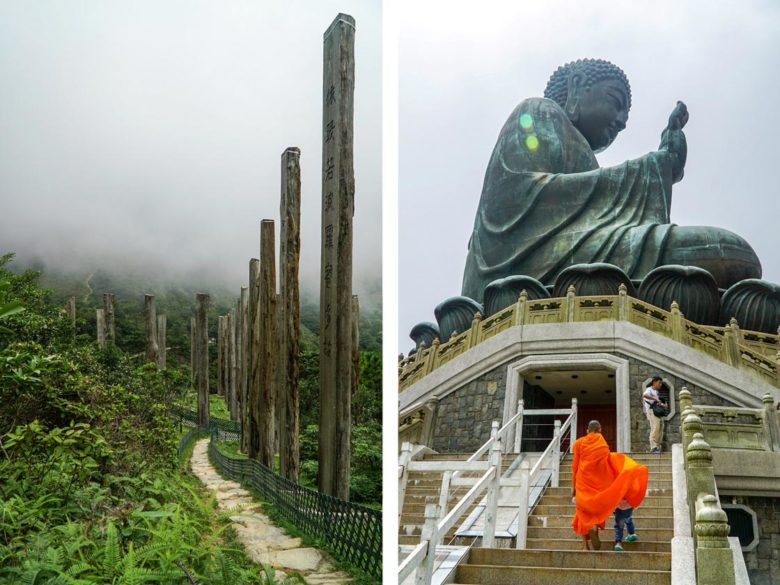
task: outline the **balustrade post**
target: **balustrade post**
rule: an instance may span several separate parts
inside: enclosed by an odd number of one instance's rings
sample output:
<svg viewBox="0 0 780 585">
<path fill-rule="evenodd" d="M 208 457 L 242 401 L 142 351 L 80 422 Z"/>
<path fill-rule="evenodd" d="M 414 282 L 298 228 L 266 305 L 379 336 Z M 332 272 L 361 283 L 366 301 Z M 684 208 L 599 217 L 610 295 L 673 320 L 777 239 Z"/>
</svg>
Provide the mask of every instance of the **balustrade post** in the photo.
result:
<svg viewBox="0 0 780 585">
<path fill-rule="evenodd" d="M 671 320 L 672 338 L 679 343 L 683 343 L 684 332 L 683 315 L 679 308 L 679 304 L 674 300 L 671 305 Z"/>
<path fill-rule="evenodd" d="M 478 310 L 474 315 L 471 326 L 470 333 L 467 344 L 467 349 L 475 346 L 479 343 L 481 336 L 481 325 L 482 315 Z"/>
<path fill-rule="evenodd" d="M 687 453 L 688 447 L 696 434 L 703 434 L 703 425 L 701 420 L 691 405 L 689 407 L 685 409 L 681 415 L 683 420 L 683 431 L 682 433 L 683 447 L 686 463 L 688 458 Z"/>
<path fill-rule="evenodd" d="M 776 373 L 776 386 L 780 386 L 780 352 L 779 350 L 776 354 L 775 358 L 776 364 L 775 363 L 776 369 L 775 367 Z M 778 332 L 780 336 L 780 328 Z"/>
<path fill-rule="evenodd" d="M 740 334 L 738 324 L 735 318 L 732 318 L 729 323 L 724 329 L 724 344 L 722 350 L 724 361 L 731 366 L 741 368 L 741 357 L 738 346 Z"/>
<path fill-rule="evenodd" d="M 415 355 L 413 359 L 414 363 L 417 363 L 423 360 L 423 355 L 426 348 L 426 346 L 425 341 L 421 341 L 419 345 L 416 350 Z M 403 355 L 402 353 L 401 356 Z"/>
<path fill-rule="evenodd" d="M 453 475 L 453 471 L 445 471 L 442 478 L 442 484 L 439 497 L 439 510 L 442 518 L 446 516 L 448 509 L 449 492 Z"/>
<path fill-rule="evenodd" d="M 399 460 L 399 465 L 402 469 L 402 473 L 399 479 L 399 499 L 398 508 L 399 520 L 401 515 L 404 502 L 406 489 L 408 480 L 408 469 L 411 458 L 412 447 L 410 442 L 406 441 L 402 445 Z"/>
<path fill-rule="evenodd" d="M 566 296 L 565 309 L 565 322 L 571 322 L 575 321 L 576 295 L 576 291 L 574 285 L 570 285 L 567 290 Z"/>
<path fill-rule="evenodd" d="M 735 581 L 733 556 L 728 542 L 729 526 L 726 513 L 721 509 L 717 497 L 711 494 L 704 494 L 696 501 L 695 527 L 696 541 L 696 563 L 697 585 L 734 585 Z"/>
<path fill-rule="evenodd" d="M 552 455 L 553 455 L 552 470 L 552 487 L 556 488 L 559 487 L 560 458 L 561 446 L 561 420 L 554 420 L 554 438 L 553 436 L 554 445 Z"/>
<path fill-rule="evenodd" d="M 425 369 L 425 374 L 428 374 L 434 369 L 436 356 L 441 342 L 440 342 L 439 338 L 435 338 L 432 342 L 431 349 L 428 353 L 426 358 Z"/>
<path fill-rule="evenodd" d="M 520 294 L 517 302 L 515 306 L 514 311 L 512 325 L 515 326 L 522 326 L 525 322 L 525 316 L 528 297 L 527 291 L 523 289 Z"/>
<path fill-rule="evenodd" d="M 573 416 L 570 431 L 569 452 L 572 452 L 574 442 L 577 440 L 577 431 L 578 409 L 578 401 L 576 397 L 572 397 L 572 412 Z"/>
<path fill-rule="evenodd" d="M 768 426 L 768 434 L 772 450 L 776 452 L 780 452 L 780 424 L 778 424 L 778 419 L 774 403 L 774 399 L 770 393 L 765 393 L 762 398 L 764 406 L 764 423 L 767 428 Z"/>
<path fill-rule="evenodd" d="M 433 502 L 434 498 L 430 496 L 426 498 L 425 517 L 425 521 L 421 533 L 421 542 L 428 541 L 428 550 L 425 558 L 416 571 L 415 585 L 431 585 L 435 556 L 435 551 L 439 537 L 438 532 L 438 506 Z"/>
<path fill-rule="evenodd" d="M 494 469 L 495 474 L 488 488 L 485 514 L 486 518 L 483 531 L 482 546 L 484 548 L 494 547 L 497 518 L 497 509 L 502 471 L 502 464 L 501 443 L 497 436 L 498 426 L 497 420 L 493 422 L 493 439 L 489 459 L 489 466 Z"/>
<path fill-rule="evenodd" d="M 514 441 L 514 453 L 520 454 L 522 445 L 522 429 L 524 414 L 524 402 L 522 399 L 518 401 L 518 411 L 519 415 L 516 423 Z"/>
<path fill-rule="evenodd" d="M 624 283 L 620 283 L 618 290 L 618 320 L 625 321 L 629 319 L 629 304 L 626 285 Z"/>
<path fill-rule="evenodd" d="M 529 492 L 530 490 L 530 468 L 528 460 L 524 459 L 520 464 L 519 477 L 519 491 L 518 520 L 515 549 L 525 549 L 527 544 Z"/>
</svg>

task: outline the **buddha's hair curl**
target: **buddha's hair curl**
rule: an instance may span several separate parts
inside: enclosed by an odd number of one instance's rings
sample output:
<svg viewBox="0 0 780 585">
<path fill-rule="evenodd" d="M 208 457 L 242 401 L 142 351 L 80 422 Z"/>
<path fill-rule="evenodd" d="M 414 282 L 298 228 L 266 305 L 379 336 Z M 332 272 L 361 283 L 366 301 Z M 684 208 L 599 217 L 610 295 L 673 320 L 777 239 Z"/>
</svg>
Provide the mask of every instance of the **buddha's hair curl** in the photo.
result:
<svg viewBox="0 0 780 585">
<path fill-rule="evenodd" d="M 617 79 L 623 82 L 627 90 L 628 110 L 631 106 L 631 89 L 628 79 L 623 70 L 608 61 L 599 59 L 580 59 L 559 67 L 551 76 L 544 91 L 544 97 L 557 102 L 561 107 L 565 106 L 568 93 L 568 78 L 574 73 L 583 73 L 585 80 L 585 87 L 591 87 L 595 82 L 607 79 Z"/>
</svg>

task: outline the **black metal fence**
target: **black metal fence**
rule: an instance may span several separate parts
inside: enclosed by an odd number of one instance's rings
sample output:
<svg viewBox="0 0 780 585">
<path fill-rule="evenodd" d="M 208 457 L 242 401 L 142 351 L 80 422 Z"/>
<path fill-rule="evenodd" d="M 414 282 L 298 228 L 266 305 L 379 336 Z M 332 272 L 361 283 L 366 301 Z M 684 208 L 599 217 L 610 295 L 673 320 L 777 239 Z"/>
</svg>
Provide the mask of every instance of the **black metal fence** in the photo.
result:
<svg viewBox="0 0 780 585">
<path fill-rule="evenodd" d="M 236 458 L 224 454 L 217 449 L 216 440 L 239 441 L 241 436 L 241 426 L 238 422 L 211 417 L 207 428 L 197 427 L 197 412 L 174 405 L 170 413 L 184 425 L 194 427 L 180 440 L 179 457 L 186 449 L 189 443 L 197 434 L 210 433 L 209 455 L 212 461 L 224 476 L 235 481 L 244 482 L 256 490 L 279 511 L 280 515 L 307 535 L 321 540 L 327 544 L 337 559 L 355 566 L 378 579 L 382 578 L 382 515 L 380 511 L 344 501 L 298 485 L 280 476 L 254 459 Z"/>
</svg>

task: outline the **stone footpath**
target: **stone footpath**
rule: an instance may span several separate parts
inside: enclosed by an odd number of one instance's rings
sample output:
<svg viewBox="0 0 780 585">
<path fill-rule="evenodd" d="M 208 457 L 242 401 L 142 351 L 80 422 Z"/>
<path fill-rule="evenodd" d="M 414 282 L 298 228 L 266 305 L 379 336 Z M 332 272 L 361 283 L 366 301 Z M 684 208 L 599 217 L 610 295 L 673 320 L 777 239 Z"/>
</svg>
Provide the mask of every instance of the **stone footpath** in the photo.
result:
<svg viewBox="0 0 780 585">
<path fill-rule="evenodd" d="M 232 510 L 236 511 L 230 518 L 237 533 L 249 556 L 254 562 L 272 566 L 281 581 L 289 573 L 299 573 L 309 585 L 325 585 L 346 583 L 352 579 L 347 573 L 334 571 L 330 557 L 326 553 L 315 548 L 304 547 L 300 538 L 291 537 L 282 529 L 278 527 L 263 513 L 260 505 L 253 501 L 251 494 L 236 482 L 224 479 L 209 462 L 207 452 L 209 439 L 202 439 L 195 444 L 191 461 L 191 466 L 194 473 L 209 490 L 216 492 L 219 511 Z"/>
</svg>

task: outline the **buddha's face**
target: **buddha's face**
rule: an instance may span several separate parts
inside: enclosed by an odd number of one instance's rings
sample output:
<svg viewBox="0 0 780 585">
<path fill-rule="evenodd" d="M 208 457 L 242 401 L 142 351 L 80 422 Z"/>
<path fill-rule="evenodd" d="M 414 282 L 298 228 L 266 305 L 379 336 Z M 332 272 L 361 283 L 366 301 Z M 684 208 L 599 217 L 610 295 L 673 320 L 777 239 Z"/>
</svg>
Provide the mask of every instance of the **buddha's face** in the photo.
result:
<svg viewBox="0 0 780 585">
<path fill-rule="evenodd" d="M 613 78 L 596 81 L 591 87 L 578 87 L 578 117 L 574 124 L 595 152 L 602 151 L 612 143 L 619 132 L 624 129 L 628 118 L 628 91 L 622 81 Z"/>
</svg>

